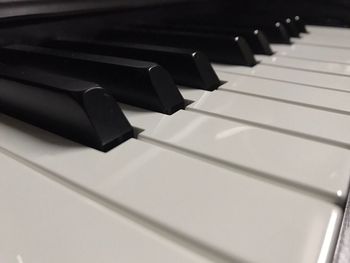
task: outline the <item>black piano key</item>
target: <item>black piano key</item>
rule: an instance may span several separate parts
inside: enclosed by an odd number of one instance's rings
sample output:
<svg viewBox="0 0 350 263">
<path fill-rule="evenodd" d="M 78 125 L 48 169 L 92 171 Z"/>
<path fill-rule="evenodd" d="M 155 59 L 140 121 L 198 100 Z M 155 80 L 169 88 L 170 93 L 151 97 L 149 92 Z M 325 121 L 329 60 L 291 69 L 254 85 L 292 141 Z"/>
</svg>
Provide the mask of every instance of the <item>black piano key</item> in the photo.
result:
<svg viewBox="0 0 350 263">
<path fill-rule="evenodd" d="M 225 31 L 229 33 L 233 33 L 239 36 L 241 36 L 245 38 L 251 47 L 254 53 L 259 54 L 268 55 L 272 55 L 273 53 L 269 42 L 267 38 L 263 32 L 261 30 L 255 29 L 254 30 L 241 28 L 223 28 L 222 31 L 223 32 Z"/>
<path fill-rule="evenodd" d="M 103 87 L 119 101 L 128 104 L 143 108 L 160 112 L 167 114 L 171 114 L 184 107 L 184 100 L 181 95 L 170 76 L 163 68 L 156 64 L 149 62 L 95 55 L 91 55 L 72 52 L 54 49 L 21 45 L 16 45 L 0 48 L 0 60 L 9 64 L 25 64 L 32 65 L 86 80 L 92 81 L 97 83 Z"/>
<path fill-rule="evenodd" d="M 261 31 L 266 35 L 268 42 L 279 44 L 291 44 L 290 36 L 286 28 L 283 24 L 279 22 L 269 25 L 250 24 L 238 23 L 232 22 L 232 23 L 220 25 L 216 25 L 216 27 L 228 27 L 233 28 L 248 29 L 252 30 L 257 29 Z"/>
<path fill-rule="evenodd" d="M 164 30 L 177 31 L 183 31 L 195 33 L 198 32 L 209 34 L 227 35 L 236 36 L 240 36 L 244 38 L 247 42 L 251 48 L 253 52 L 257 54 L 272 55 L 273 53 L 268 40 L 263 32 L 257 29 L 237 28 L 233 27 L 229 27 L 197 26 L 187 24 L 179 25 L 174 24 L 170 25 L 141 25 L 142 27 L 146 27 L 155 28 L 153 27 L 163 28 Z M 140 27 L 140 25 L 136 25 L 136 26 Z"/>
<path fill-rule="evenodd" d="M 247 1 L 238 3 L 234 2 L 232 3 L 226 2 L 224 5 L 220 6 L 220 10 L 213 13 L 210 13 L 212 17 L 219 17 L 220 20 L 223 17 L 227 17 L 231 20 L 245 23 L 245 24 L 254 22 L 254 24 L 263 26 L 264 25 L 273 24 L 279 21 L 284 25 L 288 32 L 290 36 L 295 37 L 299 37 L 301 33 L 306 33 L 305 24 L 299 28 L 298 22 L 299 16 L 292 16 L 293 11 L 288 10 L 288 3 L 284 3 L 283 7 L 279 6 L 277 2 L 273 1 L 264 2 L 254 1 L 252 2 Z"/>
<path fill-rule="evenodd" d="M 266 55 L 272 55 L 273 53 L 269 42 L 267 38 L 264 33 L 260 30 L 256 29 L 252 30 L 240 29 L 235 29 L 233 28 L 229 30 L 231 30 L 236 34 L 245 38 L 250 45 L 254 52 L 254 53 Z"/>
<path fill-rule="evenodd" d="M 4 113 L 85 145 L 103 151 L 107 151 L 112 148 L 133 137 L 133 129 L 123 114 L 115 100 L 103 89 L 97 84 L 54 74 L 49 73 L 36 69 L 21 66 L 16 67 L 0 64 L 0 111 Z"/>
<path fill-rule="evenodd" d="M 300 32 L 296 25 L 296 24 L 293 19 L 289 18 L 285 18 L 283 22 L 283 24 L 285 27 L 288 33 L 291 37 L 294 37 L 299 38 L 300 36 Z"/>
<path fill-rule="evenodd" d="M 268 39 L 271 43 L 286 44 L 291 44 L 290 35 L 289 35 L 287 30 L 280 22 L 276 22 L 273 26 L 269 27 L 265 27 L 262 29 L 265 34 L 267 35 Z"/>
<path fill-rule="evenodd" d="M 293 19 L 295 23 L 295 24 L 300 32 L 303 33 L 308 33 L 307 28 L 306 30 L 306 25 L 302 18 L 299 16 L 294 16 Z"/>
<path fill-rule="evenodd" d="M 161 45 L 183 48 L 197 49 L 207 55 L 211 61 L 238 65 L 253 66 L 257 63 L 254 57 L 254 55 L 246 41 L 242 37 L 237 37 L 217 35 L 211 35 L 198 33 L 178 32 L 171 32 L 164 30 L 143 29 L 137 28 L 115 28 L 100 36 L 104 39 L 123 41 Z"/>
<path fill-rule="evenodd" d="M 157 63 L 166 69 L 172 76 L 177 84 L 207 90 L 213 90 L 222 84 L 220 81 L 205 55 L 200 52 L 191 50 L 166 47 L 150 45 L 121 42 L 114 42 L 110 41 L 109 43 L 103 42 L 84 41 L 72 40 L 54 40 L 43 43 L 44 46 L 54 48 L 65 49 L 87 53 L 130 58 L 151 61 Z"/>
<path fill-rule="evenodd" d="M 188 20 L 177 20 L 172 22 L 182 24 L 189 24 L 197 26 L 209 26 L 219 28 L 242 28 L 254 30 L 255 29 L 261 30 L 266 36 L 269 42 L 273 43 L 284 44 L 291 44 L 290 36 L 285 26 L 280 22 L 272 22 L 273 20 L 267 18 L 265 22 L 263 18 L 252 19 L 248 15 L 249 19 L 246 17 L 237 17 L 232 16 L 228 17 L 217 17 L 213 18 L 209 17 L 202 17 L 192 18 Z"/>
<path fill-rule="evenodd" d="M 295 24 L 294 20 L 288 17 L 280 16 L 278 14 L 270 15 L 263 15 L 247 13 L 244 15 L 230 17 L 230 19 L 234 24 L 241 25 L 250 25 L 260 26 L 263 28 L 270 28 L 277 23 L 278 23 L 282 24 L 284 28 L 290 37 L 300 37 L 299 31 Z M 249 21 L 246 21 L 245 17 L 249 17 Z"/>
</svg>

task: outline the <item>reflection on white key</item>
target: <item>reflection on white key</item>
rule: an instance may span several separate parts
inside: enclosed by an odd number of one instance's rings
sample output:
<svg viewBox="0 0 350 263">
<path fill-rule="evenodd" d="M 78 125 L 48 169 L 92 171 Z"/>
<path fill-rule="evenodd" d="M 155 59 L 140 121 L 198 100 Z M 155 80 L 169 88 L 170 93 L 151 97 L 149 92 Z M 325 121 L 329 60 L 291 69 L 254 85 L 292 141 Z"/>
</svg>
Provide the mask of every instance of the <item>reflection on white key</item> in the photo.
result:
<svg viewBox="0 0 350 263">
<path fill-rule="evenodd" d="M 50 180 L 44 176 L 1 154 L 0 155 L 0 165 L 1 169 L 0 178 L 0 254 L 1 262 L 12 263 L 25 263 L 30 262 L 41 263 L 48 262 L 52 263 L 73 262 L 93 263 L 100 262 L 126 262 L 130 263 L 147 262 L 200 263 L 209 262 L 189 251 L 173 244 L 158 235 L 151 232 L 112 211 L 107 209 L 84 197 Z M 37 148 L 33 148 L 31 152 L 41 151 Z M 72 162 L 67 162 L 64 166 L 69 166 Z"/>
<path fill-rule="evenodd" d="M 166 143 L 206 157 L 224 164 L 246 168 L 273 180 L 304 188 L 309 188 L 334 202 L 343 202 L 349 185 L 350 156 L 348 150 L 305 139 L 267 130 L 236 122 L 216 118 L 193 112 L 180 111 L 171 116 L 163 115 L 152 116 L 159 121 L 154 127 L 149 126 L 138 136 Z M 142 118 L 135 118 L 130 110 L 124 111 L 131 124 L 138 127 L 145 127 Z M 194 104 L 194 108 L 203 108 L 199 105 L 206 107 L 206 99 L 212 96 L 208 91 L 207 95 Z M 231 105 L 226 103 L 231 100 L 229 95 L 222 102 L 221 110 L 230 109 Z"/>
<path fill-rule="evenodd" d="M 273 80 L 264 79 L 256 77 L 240 75 L 232 73 L 217 72 L 217 74 L 222 81 L 226 81 L 226 83 L 220 86 L 218 90 L 225 90 L 260 96 L 303 105 L 346 114 L 350 114 L 350 93 L 332 90 L 322 89 L 309 86 Z M 196 98 L 191 100 L 196 100 Z"/>
<path fill-rule="evenodd" d="M 272 49 L 278 53 L 276 54 L 283 56 L 310 59 L 318 61 L 334 62 L 339 63 L 350 64 L 350 49 L 334 48 L 322 46 L 305 45 L 299 44 L 288 45 L 284 45 L 276 44 L 271 45 Z"/>
<path fill-rule="evenodd" d="M 259 55 L 254 56 L 264 65 L 269 65 L 278 67 L 282 67 L 298 69 L 317 72 L 324 73 L 342 75 L 350 77 L 350 64 L 348 65 L 339 63 L 308 60 L 299 58 L 294 58 L 281 56 L 277 55 L 269 56 Z"/>
<path fill-rule="evenodd" d="M 240 120 L 285 132 L 313 138 L 319 140 L 346 148 L 350 149 L 350 117 L 347 115 L 307 107 L 259 97 L 222 91 L 217 91 L 208 93 L 189 107 L 229 118 Z"/>
<path fill-rule="evenodd" d="M 259 64 L 253 67 L 236 66 L 219 64 L 213 64 L 214 68 L 216 72 L 235 73 L 250 76 L 254 76 L 268 79 L 285 81 L 287 82 L 306 85 L 328 89 L 334 90 L 338 90 L 350 92 L 350 78 L 346 76 L 335 75 L 331 74 L 327 74 L 289 68 L 272 66 L 268 65 Z"/>
<path fill-rule="evenodd" d="M 1 147 L 61 178 L 108 200 L 114 207 L 122 207 L 125 213 L 132 214 L 140 220 L 171 240 L 190 248 L 216 262 L 248 262 L 293 263 L 327 262 L 332 256 L 342 213 L 337 206 L 291 190 L 258 180 L 190 158 L 168 150 L 135 140 L 129 140 L 106 154 L 74 143 L 23 124 L 1 117 L 0 133 L 2 136 Z M 175 254 L 177 247 L 174 243 L 173 251 L 169 251 L 162 247 L 155 253 L 152 242 L 146 243 L 138 252 L 138 244 L 143 241 L 142 236 L 133 245 L 127 241 L 119 243 L 110 241 L 124 236 L 116 231 L 126 231 L 116 226 L 107 232 L 112 222 L 104 222 L 101 218 L 97 225 L 95 219 L 99 215 L 90 215 L 93 211 L 87 212 L 74 209 L 77 205 L 66 197 L 50 199 L 54 194 L 55 189 L 32 185 L 25 180 L 18 190 L 35 193 L 32 197 L 18 195 L 19 208 L 24 207 L 38 212 L 30 215 L 40 219 L 37 227 L 41 230 L 53 220 L 54 225 L 47 234 L 50 238 L 53 230 L 60 230 L 57 235 L 65 234 L 57 220 L 62 213 L 67 213 L 73 228 L 71 235 L 75 234 L 86 237 L 88 233 L 96 233 L 99 249 L 115 248 L 113 244 L 124 251 L 120 253 L 143 259 L 137 262 L 185 262 L 187 254 L 180 250 L 179 255 Z M 44 203 L 55 211 L 47 218 L 43 219 L 39 204 Z M 77 212 L 84 221 L 76 222 L 74 216 Z M 84 252 L 89 255 L 97 250 L 88 248 Z M 2 195 L 2 204 L 9 205 L 7 198 Z M 45 232 L 33 231 L 32 235 L 45 235 Z M 63 249 L 73 239 L 60 244 Z M 6 189 L 7 183 L 5 179 L 0 186 Z M 87 225 L 92 227 L 87 232 L 82 230 Z M 117 262 L 134 262 L 125 258 Z M 80 237 L 79 241 L 84 245 L 86 241 Z M 104 241 L 99 238 L 104 235 L 108 238 Z M 51 246 L 50 252 L 55 252 L 55 246 Z M 158 256 L 156 260 L 150 259 L 152 255 Z M 20 217 L 23 211 L 16 211 Z M 191 262 L 197 262 L 195 257 Z M 163 239 L 159 238 L 160 245 Z M 147 250 L 151 255 L 145 254 Z M 169 255 L 174 257 L 166 259 Z"/>
</svg>

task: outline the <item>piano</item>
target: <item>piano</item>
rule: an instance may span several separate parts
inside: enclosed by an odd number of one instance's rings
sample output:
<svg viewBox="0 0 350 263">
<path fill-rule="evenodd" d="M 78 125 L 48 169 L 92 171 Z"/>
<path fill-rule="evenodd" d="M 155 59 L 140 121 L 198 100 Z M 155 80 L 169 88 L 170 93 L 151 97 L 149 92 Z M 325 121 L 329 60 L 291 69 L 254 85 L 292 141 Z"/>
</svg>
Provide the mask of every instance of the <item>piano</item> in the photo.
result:
<svg viewBox="0 0 350 263">
<path fill-rule="evenodd" d="M 315 1 L 247 0 L 243 1 L 119 0 L 84 1 L 78 0 L 1 0 L 0 8 L 0 263 L 110 263 L 172 263 L 246 262 L 265 263 L 350 263 L 350 202 L 348 197 L 350 173 L 350 4 L 346 1 Z"/>
</svg>

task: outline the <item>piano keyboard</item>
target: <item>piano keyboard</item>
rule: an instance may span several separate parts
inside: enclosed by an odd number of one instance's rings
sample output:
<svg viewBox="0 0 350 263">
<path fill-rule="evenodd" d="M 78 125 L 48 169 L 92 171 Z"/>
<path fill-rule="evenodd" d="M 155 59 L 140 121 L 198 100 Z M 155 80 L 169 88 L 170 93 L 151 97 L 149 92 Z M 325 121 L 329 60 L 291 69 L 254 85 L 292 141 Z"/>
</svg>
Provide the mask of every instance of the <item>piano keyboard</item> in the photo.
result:
<svg viewBox="0 0 350 263">
<path fill-rule="evenodd" d="M 41 39 L 34 43 L 13 43 L 0 46 L 0 167 L 0 262 L 12 263 L 71 262 L 166 262 L 187 263 L 202 262 L 340 263 L 349 261 L 346 245 L 350 238 L 348 224 L 350 213 L 347 207 L 350 178 L 350 29 L 305 25 L 298 18 L 285 18 L 276 24 L 257 16 L 247 23 L 236 16 L 224 28 L 221 21 L 203 23 L 194 19 L 190 23 L 166 24 L 141 23 L 113 26 L 76 37 L 72 35 Z M 255 28 L 261 22 L 261 30 Z"/>
</svg>

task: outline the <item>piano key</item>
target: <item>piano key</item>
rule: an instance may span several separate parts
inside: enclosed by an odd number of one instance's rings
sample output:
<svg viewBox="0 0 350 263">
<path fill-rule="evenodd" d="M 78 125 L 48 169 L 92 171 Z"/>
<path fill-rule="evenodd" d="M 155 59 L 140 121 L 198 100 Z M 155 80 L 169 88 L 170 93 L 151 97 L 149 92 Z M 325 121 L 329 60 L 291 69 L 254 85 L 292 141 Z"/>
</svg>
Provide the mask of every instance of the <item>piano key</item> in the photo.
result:
<svg viewBox="0 0 350 263">
<path fill-rule="evenodd" d="M 38 169 L 42 169 L 70 185 L 77 185 L 83 193 L 87 192 L 109 202 L 109 206 L 117 210 L 122 210 L 124 215 L 151 229 L 174 242 L 187 247 L 215 262 L 231 262 L 235 261 L 246 262 L 316 262 L 320 256 L 326 260 L 332 256 L 342 213 L 339 207 L 310 196 L 297 192 L 209 164 L 160 147 L 133 139 L 105 154 L 82 147 L 71 147 L 61 138 L 51 138 L 51 135 L 24 124 L 1 118 L 0 130 L 2 134 L 6 134 L 6 139 L 0 141 L 1 147 L 14 154 L 19 158 L 25 160 Z M 53 140 L 61 140 L 60 147 L 47 142 Z M 68 162 L 73 165 L 59 165 Z M 294 244 L 289 247 L 284 244 Z"/>
<path fill-rule="evenodd" d="M 350 128 L 350 117 L 346 115 L 307 107 L 259 97 L 233 93 L 229 92 L 213 92 L 192 104 L 186 107 L 210 113 L 216 116 L 222 116 L 229 119 L 238 120 L 279 131 L 304 137 L 343 147 L 349 149 L 350 147 L 350 134 L 347 132 Z"/>
<path fill-rule="evenodd" d="M 47 178 L 42 174 L 28 168 L 21 163 L 0 154 L 0 165 L 2 169 L 0 176 L 0 215 L 1 219 L 0 230 L 0 243 L 1 249 L 0 256 L 4 262 L 12 263 L 29 262 L 44 262 L 59 263 L 72 261 L 89 263 L 98 262 L 157 262 L 208 263 L 211 262 L 175 244 L 148 230 L 125 217 L 84 196 Z M 32 151 L 40 152 L 39 148 L 33 148 Z"/>
<path fill-rule="evenodd" d="M 0 111 L 73 140 L 102 151 L 106 151 L 133 137 L 133 129 L 121 111 L 118 105 L 112 97 L 108 95 L 104 89 L 100 88 L 97 84 L 48 73 L 24 67 L 10 67 L 0 64 Z"/>
<path fill-rule="evenodd" d="M 350 37 L 350 30 L 347 28 L 336 27 L 320 26 L 312 25 L 308 25 L 307 28 L 308 30 L 312 35 L 327 36 L 327 35 L 331 37 L 333 36 L 346 37 Z"/>
<path fill-rule="evenodd" d="M 249 26 L 249 28 L 253 27 L 256 28 L 256 27 L 262 31 L 266 35 L 269 42 L 279 44 L 291 44 L 290 35 L 289 35 L 287 30 L 284 26 L 284 25 L 279 22 L 277 22 L 273 25 L 269 26 L 261 26 L 258 24 L 253 25 Z"/>
<path fill-rule="evenodd" d="M 295 24 L 300 32 L 303 33 L 309 33 L 307 29 L 306 30 L 306 25 L 302 18 L 301 17 L 297 15 L 298 16 L 293 16 L 292 19 L 293 19 Z M 304 34 L 303 36 L 305 36 Z"/>
<path fill-rule="evenodd" d="M 300 33 L 298 27 L 297 28 L 296 24 L 292 18 L 288 17 L 289 18 L 284 18 L 282 21 L 283 24 L 287 30 L 288 33 L 291 37 L 298 38 L 300 37 Z"/>
<path fill-rule="evenodd" d="M 137 27 L 144 28 L 153 28 L 165 30 L 179 32 L 177 31 L 187 32 L 207 34 L 227 35 L 244 37 L 254 53 L 258 54 L 262 54 L 269 55 L 273 54 L 269 43 L 266 36 L 261 30 L 255 29 L 250 29 L 230 26 L 230 27 L 221 26 L 223 27 L 207 26 L 209 25 L 204 26 L 188 24 L 150 25 L 143 25 L 136 25 Z"/>
<path fill-rule="evenodd" d="M 231 23 L 233 24 L 225 24 L 225 23 L 217 25 L 209 23 L 205 25 L 219 28 L 230 28 L 243 30 L 243 29 L 247 30 L 250 29 L 257 28 L 263 32 L 266 36 L 268 41 L 272 43 L 281 44 L 291 44 L 290 36 L 289 35 L 286 28 L 280 23 L 279 22 L 275 24 L 270 26 L 262 26 L 258 24 L 250 24 L 248 25 Z"/>
<path fill-rule="evenodd" d="M 350 115 L 350 107 L 349 103 L 350 99 L 350 93 L 317 88 L 314 87 L 279 81 L 259 78 L 252 76 L 247 76 L 230 73 L 217 72 L 220 79 L 226 83 L 220 86 L 219 90 L 223 90 L 237 92 L 243 94 L 249 94 L 264 98 L 270 98 L 285 102 L 331 111 Z M 194 100 L 198 99 L 198 96 L 191 99 Z"/>
<path fill-rule="evenodd" d="M 209 19 L 205 17 L 200 18 L 205 21 L 210 20 L 222 20 L 225 19 L 227 23 L 246 25 L 255 25 L 268 26 L 276 23 L 277 22 L 282 23 L 289 35 L 295 37 L 299 37 L 299 33 L 305 31 L 305 24 L 301 21 L 299 16 L 293 16 L 283 15 L 283 13 L 277 13 L 273 11 L 276 7 L 266 7 L 266 6 L 257 8 L 257 1 L 251 3 L 244 8 L 240 8 L 242 4 L 241 2 L 237 7 L 237 3 L 222 9 L 218 12 L 216 9 L 213 13 L 213 17 Z M 277 7 L 277 9 L 281 12 L 281 8 Z M 250 6 L 254 4 L 254 9 Z"/>
<path fill-rule="evenodd" d="M 56 40 L 44 43 L 44 45 L 48 47 L 102 55 L 109 56 L 123 57 L 135 59 L 148 60 L 159 64 L 167 70 L 172 76 L 177 84 L 208 90 L 215 90 L 220 84 L 220 82 L 214 71 L 209 63 L 209 61 L 203 53 L 197 51 L 150 45 L 121 42 L 112 42 L 108 43 L 102 42 L 68 40 Z"/>
<path fill-rule="evenodd" d="M 257 29 L 253 30 L 249 30 L 241 28 L 242 29 L 227 29 L 227 33 L 232 32 L 230 33 L 235 32 L 236 35 L 244 37 L 247 41 L 254 53 L 258 54 L 271 55 L 273 54 L 268 40 L 264 33 L 260 30 Z M 221 31 L 216 31 L 216 33 L 224 33 L 225 30 L 226 32 L 226 28 Z"/>
<path fill-rule="evenodd" d="M 299 43 L 294 45 L 289 46 L 283 45 L 272 45 L 273 50 L 277 52 L 278 55 L 297 58 L 309 59 L 317 61 L 321 61 L 339 63 L 350 64 L 350 50 L 346 49 L 338 48 L 334 48 L 322 46 L 304 45 Z"/>
<path fill-rule="evenodd" d="M 270 56 L 265 56 L 257 55 L 256 57 L 258 61 L 262 64 L 272 66 L 300 69 L 304 71 L 318 72 L 322 73 L 340 75 L 346 76 L 350 76 L 350 65 L 343 64 L 341 63 L 327 62 L 310 60 L 298 58 L 286 57 L 278 55 Z"/>
<path fill-rule="evenodd" d="M 210 60 L 225 63 L 252 66 L 256 64 L 255 57 L 246 41 L 240 37 L 217 35 L 211 35 L 196 33 L 178 32 L 176 33 L 163 30 L 140 29 L 136 28 L 116 28 L 100 37 L 110 40 L 126 41 L 130 42 L 154 44 L 184 48 L 197 49 L 207 55 Z"/>
<path fill-rule="evenodd" d="M 323 46 L 335 48 L 342 48 L 349 49 L 350 47 L 350 42 L 348 38 L 335 36 L 329 37 L 331 36 L 325 36 L 309 34 L 302 38 L 293 40 L 295 42 L 293 43 L 301 44 L 314 45 L 319 46 Z"/>
<path fill-rule="evenodd" d="M 298 84 L 307 85 L 315 87 L 333 90 L 343 91 L 350 92 L 350 87 L 349 85 L 350 81 L 348 76 L 335 75 L 309 71 L 295 69 L 283 67 L 279 67 L 261 64 L 258 65 L 252 68 L 236 66 L 214 64 L 213 67 L 218 72 L 234 73 L 243 75 L 248 76 L 253 76 L 265 79 L 278 80 Z"/>
<path fill-rule="evenodd" d="M 249 19 L 247 19 L 247 15 L 239 17 L 240 16 L 233 16 L 231 15 L 227 18 L 222 18 L 218 17 L 214 19 L 208 20 L 207 18 L 203 18 L 204 24 L 215 25 L 219 27 L 236 27 L 251 28 L 249 29 L 256 28 L 262 30 L 267 36 L 269 41 L 273 43 L 287 44 L 291 44 L 289 33 L 282 20 L 281 21 L 277 21 L 273 19 L 269 19 L 265 17 L 249 16 Z"/>
<path fill-rule="evenodd" d="M 9 64 L 26 64 L 30 66 L 38 67 L 95 82 L 99 84 L 115 97 L 118 101 L 165 113 L 170 114 L 184 107 L 184 102 L 182 97 L 170 76 L 163 68 L 158 65 L 153 63 L 121 58 L 85 54 L 60 50 L 38 47 L 22 45 L 15 45 L 7 47 L 0 48 L 0 60 Z"/>
<path fill-rule="evenodd" d="M 300 36 L 300 32 L 296 25 L 296 24 L 292 18 L 290 17 L 284 17 L 281 16 L 277 19 L 269 19 L 268 17 L 264 17 L 260 18 L 262 21 L 267 19 L 272 26 L 272 24 L 281 23 L 288 35 L 289 36 L 295 38 L 299 38 Z M 259 22 L 261 23 L 257 23 L 256 25 L 260 25 L 265 23 L 263 22 Z"/>
<path fill-rule="evenodd" d="M 122 106 L 124 112 L 134 127 L 145 130 L 137 136 L 163 143 L 192 153 L 231 167 L 239 167 L 256 173 L 265 178 L 282 182 L 319 193 L 333 202 L 344 202 L 343 193 L 347 193 L 349 177 L 348 172 L 350 164 L 348 151 L 344 149 L 262 128 L 242 122 L 229 119 L 231 115 L 220 112 L 214 108 L 210 110 L 206 108 L 209 103 L 214 107 L 221 103 L 223 109 L 228 106 L 233 97 L 225 92 L 213 91 L 213 93 L 197 90 L 202 96 L 194 105 L 187 108 L 215 114 L 211 116 L 199 112 L 187 111 L 178 112 L 170 118 L 158 113 L 141 112 L 140 110 Z M 192 98 L 183 93 L 186 98 Z M 222 103 L 216 99 L 223 99 Z M 316 165 L 321 162 L 322 166 Z M 204 106 L 200 107 L 202 102 Z"/>
</svg>

